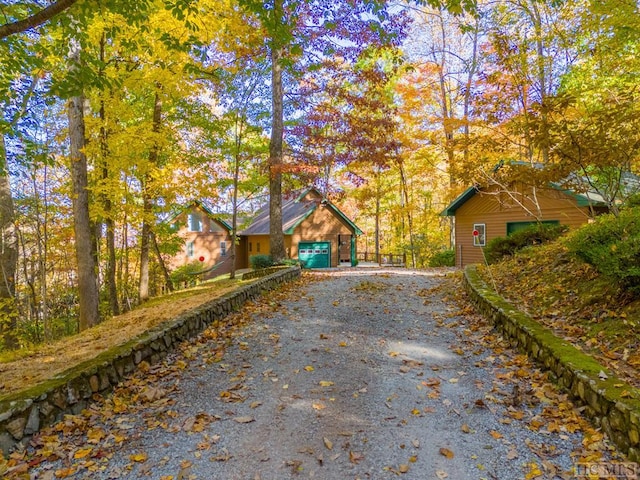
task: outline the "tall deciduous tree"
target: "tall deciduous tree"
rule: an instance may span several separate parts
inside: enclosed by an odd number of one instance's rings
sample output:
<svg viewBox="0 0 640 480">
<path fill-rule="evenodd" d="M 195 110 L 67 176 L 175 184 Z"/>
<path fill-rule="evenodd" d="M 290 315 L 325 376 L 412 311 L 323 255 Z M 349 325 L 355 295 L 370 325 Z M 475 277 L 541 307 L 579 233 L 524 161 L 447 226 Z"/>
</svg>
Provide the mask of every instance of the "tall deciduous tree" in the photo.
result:
<svg viewBox="0 0 640 480">
<path fill-rule="evenodd" d="M 89 212 L 89 200 L 87 164 L 87 158 L 84 151 L 85 147 L 85 124 L 84 120 L 85 98 L 82 89 L 68 100 L 68 113 L 70 152 L 69 153 L 71 177 L 73 188 L 73 206 L 76 255 L 78 266 L 79 312 L 79 329 L 83 330 L 97 324 L 100 320 L 99 311 L 99 298 L 97 280 L 97 268 L 95 261 L 93 241 L 91 233 L 91 222 Z M 79 41 L 72 39 L 70 43 L 70 52 L 69 59 L 71 71 L 79 71 L 81 62 Z"/>
</svg>

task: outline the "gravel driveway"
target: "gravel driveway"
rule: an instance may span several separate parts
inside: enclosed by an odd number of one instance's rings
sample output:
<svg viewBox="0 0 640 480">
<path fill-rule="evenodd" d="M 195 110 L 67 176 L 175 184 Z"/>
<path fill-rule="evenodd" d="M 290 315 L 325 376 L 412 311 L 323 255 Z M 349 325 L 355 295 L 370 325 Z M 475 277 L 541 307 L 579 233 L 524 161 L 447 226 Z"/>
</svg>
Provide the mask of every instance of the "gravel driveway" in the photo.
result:
<svg viewBox="0 0 640 480">
<path fill-rule="evenodd" d="M 111 399 L 104 399 L 81 417 L 82 429 L 68 423 L 64 441 L 74 443 L 76 451 L 62 444 L 57 447 L 68 452 L 66 462 L 42 463 L 31 475 L 36 478 L 54 478 L 55 472 L 66 472 L 69 478 L 235 479 L 264 480 L 298 478 L 337 479 L 480 479 L 577 478 L 570 471 L 581 458 L 596 462 L 609 445 L 577 413 L 576 409 L 522 356 L 512 350 L 479 318 L 447 298 L 446 279 L 434 273 L 354 269 L 321 274 L 305 274 L 302 280 L 246 308 L 224 325 L 188 345 L 163 368 L 145 366 Z"/>
</svg>

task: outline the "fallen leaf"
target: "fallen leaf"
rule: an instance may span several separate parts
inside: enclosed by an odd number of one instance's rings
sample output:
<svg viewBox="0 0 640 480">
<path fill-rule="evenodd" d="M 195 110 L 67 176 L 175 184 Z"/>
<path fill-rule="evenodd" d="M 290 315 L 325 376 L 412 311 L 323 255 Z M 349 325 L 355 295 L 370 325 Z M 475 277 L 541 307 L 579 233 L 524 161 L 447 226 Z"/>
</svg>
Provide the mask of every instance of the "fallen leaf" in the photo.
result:
<svg viewBox="0 0 640 480">
<path fill-rule="evenodd" d="M 447 448 L 442 447 L 439 449 L 439 453 L 449 459 L 453 459 L 454 458 L 454 454 L 451 450 Z"/>
<path fill-rule="evenodd" d="M 137 462 L 141 463 L 146 461 L 148 457 L 147 453 L 142 452 L 141 453 L 133 454 L 129 455 L 129 459 L 134 462 Z"/>
<path fill-rule="evenodd" d="M 332 450 L 333 448 L 333 444 L 328 438 L 324 437 L 323 440 L 325 446 L 328 450 Z"/>
<path fill-rule="evenodd" d="M 309 365 L 307 366 L 305 366 L 304 369 L 305 370 L 309 372 L 311 372 L 315 370 L 313 366 Z"/>
<path fill-rule="evenodd" d="M 253 417 L 247 416 L 239 416 L 241 417 L 237 417 L 233 418 L 234 421 L 241 424 L 244 424 L 253 422 L 255 420 Z"/>
<path fill-rule="evenodd" d="M 407 473 L 409 470 L 409 465 L 405 464 L 401 464 L 400 466 L 399 464 L 399 472 L 402 473 Z"/>
<path fill-rule="evenodd" d="M 84 448 L 86 449 L 81 449 L 75 452 L 73 459 L 82 459 L 88 456 L 93 450 L 92 448 Z"/>
<path fill-rule="evenodd" d="M 363 453 L 350 451 L 349 454 L 349 458 L 351 463 L 358 464 L 360 461 L 364 459 L 364 455 L 362 454 Z"/>
<path fill-rule="evenodd" d="M 498 432 L 494 430 L 492 430 L 489 432 L 491 436 L 495 439 L 499 439 L 503 438 L 503 435 Z"/>
<path fill-rule="evenodd" d="M 463 424 L 461 427 L 461 431 L 465 433 L 471 433 L 471 429 L 470 428 L 467 424 Z"/>
<path fill-rule="evenodd" d="M 324 381 L 324 380 L 319 382 L 319 385 L 323 387 L 329 387 L 334 385 L 334 382 L 330 381 Z"/>
<path fill-rule="evenodd" d="M 442 470 L 439 470 L 435 472 L 438 479 L 443 480 L 449 477 L 448 473 Z"/>
</svg>

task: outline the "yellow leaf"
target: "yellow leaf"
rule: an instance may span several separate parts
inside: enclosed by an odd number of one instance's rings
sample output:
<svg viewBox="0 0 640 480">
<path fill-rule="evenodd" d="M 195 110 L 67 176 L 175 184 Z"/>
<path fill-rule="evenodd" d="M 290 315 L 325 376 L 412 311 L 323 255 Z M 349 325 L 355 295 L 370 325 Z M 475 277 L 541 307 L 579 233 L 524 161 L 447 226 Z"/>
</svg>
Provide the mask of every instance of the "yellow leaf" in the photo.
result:
<svg viewBox="0 0 640 480">
<path fill-rule="evenodd" d="M 324 381 L 324 380 L 319 382 L 319 385 L 323 387 L 329 387 L 334 385 L 334 382 L 330 381 Z"/>
<path fill-rule="evenodd" d="M 465 433 L 471 433 L 471 429 L 470 428 L 467 424 L 463 424 L 461 427 L 461 431 Z"/>
<path fill-rule="evenodd" d="M 537 464 L 532 462 L 527 465 L 528 469 L 529 467 L 529 472 L 526 474 L 525 479 L 528 480 L 532 480 L 539 477 L 543 474 Z"/>
<path fill-rule="evenodd" d="M 442 447 L 442 448 L 439 449 L 439 453 L 449 459 L 453 459 L 454 458 L 454 454 L 450 449 Z"/>
<path fill-rule="evenodd" d="M 340 347 L 346 347 L 348 346 L 347 342 L 343 341 L 342 340 L 339 344 Z"/>
<path fill-rule="evenodd" d="M 503 435 L 498 432 L 494 430 L 492 430 L 489 432 L 491 436 L 495 439 L 499 439 L 503 438 Z"/>
<path fill-rule="evenodd" d="M 314 367 L 309 365 L 307 366 L 305 366 L 304 369 L 305 370 L 309 372 L 310 372 L 314 371 Z"/>
<path fill-rule="evenodd" d="M 129 455 L 129 459 L 134 462 L 138 462 L 141 463 L 146 461 L 148 457 L 146 453 L 142 452 L 142 453 L 133 454 Z"/>
<path fill-rule="evenodd" d="M 86 457 L 92 452 L 92 448 L 84 448 L 86 449 L 81 449 L 75 452 L 74 457 L 74 459 L 81 459 Z"/>
<path fill-rule="evenodd" d="M 323 440 L 325 446 L 328 450 L 332 450 L 333 448 L 333 444 L 328 438 L 324 437 Z"/>
<path fill-rule="evenodd" d="M 421 411 L 418 409 L 413 409 L 411 413 L 412 413 L 412 414 L 417 416 L 421 414 Z"/>
<path fill-rule="evenodd" d="M 402 473 L 407 473 L 409 470 L 409 465 L 405 464 L 401 464 L 400 466 L 399 464 L 399 472 Z"/>
</svg>

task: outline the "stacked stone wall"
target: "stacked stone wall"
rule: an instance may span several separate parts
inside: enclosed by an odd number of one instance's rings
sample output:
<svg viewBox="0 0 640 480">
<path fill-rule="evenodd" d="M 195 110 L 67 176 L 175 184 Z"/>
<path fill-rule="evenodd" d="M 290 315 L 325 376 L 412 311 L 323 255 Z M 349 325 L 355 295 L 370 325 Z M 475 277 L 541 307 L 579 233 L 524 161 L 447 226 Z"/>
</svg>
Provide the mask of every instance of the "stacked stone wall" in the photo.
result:
<svg viewBox="0 0 640 480">
<path fill-rule="evenodd" d="M 258 297 L 264 292 L 278 288 L 282 284 L 300 277 L 300 268 L 292 267 L 278 270 L 230 293 L 204 304 L 133 339 L 123 345 L 117 346 L 38 385 L 0 398 L 0 448 L 6 455 L 20 443 L 26 445 L 32 435 L 43 427 L 61 420 L 65 414 L 77 414 L 87 407 L 93 395 L 108 393 L 143 361 L 153 364 L 161 361 L 182 342 L 197 335 L 210 325 L 242 307 L 245 303 Z"/>
<path fill-rule="evenodd" d="M 481 313 L 492 322 L 497 329 L 516 346 L 526 353 L 542 367 L 550 371 L 557 382 L 584 410 L 596 426 L 602 428 L 617 447 L 626 454 L 630 461 L 640 462 L 640 392 L 629 384 L 620 379 L 594 359 L 567 342 L 555 336 L 553 332 L 518 310 L 500 296 L 482 280 L 474 266 L 468 266 L 464 273 L 464 285 L 474 304 Z"/>
</svg>

